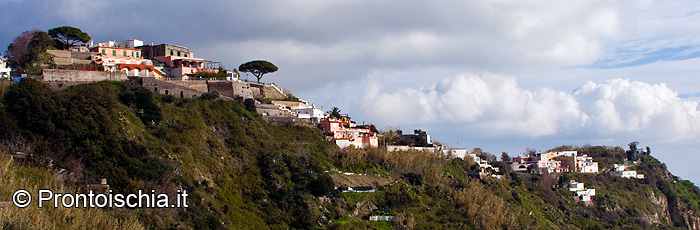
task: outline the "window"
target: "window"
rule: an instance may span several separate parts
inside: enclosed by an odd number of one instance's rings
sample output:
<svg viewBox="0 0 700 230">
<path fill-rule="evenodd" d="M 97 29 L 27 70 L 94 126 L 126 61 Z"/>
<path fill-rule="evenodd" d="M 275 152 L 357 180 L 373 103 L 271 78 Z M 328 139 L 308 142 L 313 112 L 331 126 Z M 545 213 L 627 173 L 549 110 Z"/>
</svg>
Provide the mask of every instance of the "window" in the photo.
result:
<svg viewBox="0 0 700 230">
<path fill-rule="evenodd" d="M 115 56 L 116 56 L 116 50 L 112 50 L 112 55 Z"/>
<path fill-rule="evenodd" d="M 125 51 L 123 51 L 123 57 L 126 57 L 127 56 L 127 52 Z"/>
<path fill-rule="evenodd" d="M 177 51 L 177 56 L 181 56 L 181 55 L 180 51 Z"/>
<path fill-rule="evenodd" d="M 138 58 L 139 56 L 139 52 L 135 52 L 135 57 Z"/>
<path fill-rule="evenodd" d="M 173 53 L 173 50 L 170 50 L 170 54 L 172 57 Z"/>
<path fill-rule="evenodd" d="M 105 49 L 101 49 L 101 53 L 102 55 L 106 55 L 106 50 Z"/>
</svg>

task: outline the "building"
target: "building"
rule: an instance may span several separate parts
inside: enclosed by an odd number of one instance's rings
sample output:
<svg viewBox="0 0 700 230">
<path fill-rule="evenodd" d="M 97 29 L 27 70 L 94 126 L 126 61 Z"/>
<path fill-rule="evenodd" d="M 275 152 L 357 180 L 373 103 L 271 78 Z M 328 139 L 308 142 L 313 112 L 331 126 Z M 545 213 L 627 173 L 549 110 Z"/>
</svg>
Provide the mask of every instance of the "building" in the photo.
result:
<svg viewBox="0 0 700 230">
<path fill-rule="evenodd" d="M 396 145 L 416 147 L 433 147 L 433 143 L 430 136 L 425 131 L 419 130 L 415 130 L 413 134 L 403 134 L 401 130 L 397 130 L 399 135 L 392 139 L 392 145 Z"/>
<path fill-rule="evenodd" d="M 612 172 L 613 175 L 619 176 L 623 178 L 642 179 L 646 178 L 645 177 L 644 174 L 638 174 L 637 171 L 633 170 L 626 170 L 624 171 Z"/>
<path fill-rule="evenodd" d="M 585 201 L 586 202 L 591 201 L 591 197 L 596 195 L 595 190 L 596 189 L 586 189 L 584 185 L 584 183 L 581 183 L 571 180 L 568 187 L 570 191 L 574 193 L 581 201 Z"/>
<path fill-rule="evenodd" d="M 143 45 L 139 47 L 133 47 L 136 48 L 141 49 L 144 58 L 149 59 L 153 59 L 156 57 L 163 56 L 186 57 L 184 58 L 190 57 L 194 57 L 194 53 L 192 52 L 186 47 L 170 44 L 161 44 L 159 45 Z"/>
<path fill-rule="evenodd" d="M 550 173 L 555 172 L 559 173 L 573 171 L 571 172 L 590 173 L 599 173 L 598 162 L 594 162 L 592 157 L 588 157 L 587 155 L 578 156 L 577 151 L 561 151 L 559 152 L 554 152 L 542 153 L 538 154 L 539 160 L 538 165 L 541 169 L 546 168 Z M 562 161 L 561 163 L 562 158 L 571 158 L 573 161 L 573 165 L 562 165 Z M 552 160 L 556 158 L 560 160 Z"/>
<path fill-rule="evenodd" d="M 450 157 L 464 158 L 468 153 L 467 149 L 465 148 L 444 148 L 443 151 L 444 155 Z"/>
<path fill-rule="evenodd" d="M 496 168 L 489 164 L 487 160 L 481 158 L 475 154 L 469 153 L 468 156 L 470 156 L 473 160 L 474 158 L 475 163 L 477 163 L 482 171 L 482 173 L 486 173 L 487 168 L 496 172 L 499 172 L 499 168 Z"/>
<path fill-rule="evenodd" d="M 316 124 L 320 123 L 320 120 L 326 118 L 326 114 L 323 110 L 316 108 L 313 106 L 308 106 L 310 107 L 292 109 L 297 118 L 308 119 L 311 123 Z"/>
<path fill-rule="evenodd" d="M 588 157 L 587 155 L 582 155 L 584 156 L 577 156 L 575 161 L 577 170 L 577 172 L 586 173 L 599 173 L 598 162 L 594 162 L 592 157 Z"/>
<path fill-rule="evenodd" d="M 372 215 L 374 216 L 369 216 L 369 220 L 372 221 L 394 221 L 395 217 L 396 216 L 384 216 Z"/>
<path fill-rule="evenodd" d="M 132 40 L 120 41 L 105 41 L 101 42 L 96 46 L 111 47 L 125 48 L 132 49 L 137 49 L 137 47 L 139 47 L 143 46 L 143 41 L 135 39 L 130 39 Z"/>
<path fill-rule="evenodd" d="M 580 191 L 585 189 L 585 187 L 584 183 L 579 183 L 575 181 L 571 181 L 568 188 L 572 192 Z"/>
<path fill-rule="evenodd" d="M 95 47 L 90 48 L 90 51 L 95 53 L 92 57 L 92 61 L 97 64 L 102 66 L 104 71 L 111 72 L 124 72 L 131 77 L 153 77 L 155 69 L 151 60 L 144 59 L 140 49 L 128 48 L 127 47 L 138 43 L 139 40 L 130 40 L 128 41 L 112 42 L 114 41 L 101 42 Z M 114 45 L 120 45 L 125 47 L 118 47 Z"/>
<path fill-rule="evenodd" d="M 336 188 L 339 189 L 343 192 L 375 192 L 375 190 L 373 187 L 369 186 L 356 186 L 354 187 L 340 187 Z"/>
<path fill-rule="evenodd" d="M 545 159 L 547 160 L 542 160 L 538 161 L 537 166 L 541 173 L 562 173 L 567 171 L 569 170 L 563 167 L 562 166 L 562 162 L 560 161 L 555 160 L 551 160 Z"/>
<path fill-rule="evenodd" d="M 626 170 L 631 167 L 635 165 L 619 164 L 613 164 L 613 167 L 610 174 L 624 178 L 630 178 L 643 179 L 645 178 L 644 174 L 638 174 L 636 170 Z"/>
<path fill-rule="evenodd" d="M 170 44 L 161 44 L 159 45 L 146 45 L 135 48 L 142 50 L 143 58 L 151 59 L 163 63 L 165 67 L 164 71 L 169 78 L 180 80 L 187 80 L 192 78 L 195 74 L 199 72 L 218 73 L 218 68 L 221 64 L 214 62 L 205 60 L 201 58 L 195 58 L 193 52 L 186 47 Z"/>
<path fill-rule="evenodd" d="M 335 141 L 338 146 L 342 148 L 350 146 L 353 146 L 361 148 L 372 147 L 378 147 L 378 142 L 377 133 L 367 128 L 358 128 L 355 123 L 346 116 L 339 118 L 324 118 L 320 120 L 319 126 L 324 132 L 327 138 Z"/>
<path fill-rule="evenodd" d="M 512 158 L 511 160 L 512 162 L 511 167 L 514 172 L 528 172 L 528 168 L 533 168 L 537 167 L 537 164 L 539 160 L 539 158 L 534 156 L 525 156 L 519 155 L 517 156 Z"/>
<path fill-rule="evenodd" d="M 9 79 L 11 76 L 11 68 L 8 66 L 6 58 L 0 58 L 0 79 L 5 79 L 5 78 Z"/>
</svg>

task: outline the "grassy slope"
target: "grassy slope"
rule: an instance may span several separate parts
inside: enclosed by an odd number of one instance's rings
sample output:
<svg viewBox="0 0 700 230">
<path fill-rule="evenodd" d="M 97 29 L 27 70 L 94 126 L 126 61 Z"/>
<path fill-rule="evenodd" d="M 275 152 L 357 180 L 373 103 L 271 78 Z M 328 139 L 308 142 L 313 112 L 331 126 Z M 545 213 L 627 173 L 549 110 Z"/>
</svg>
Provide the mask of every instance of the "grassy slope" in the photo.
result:
<svg viewBox="0 0 700 230">
<path fill-rule="evenodd" d="M 63 207 L 55 208 L 46 206 L 54 206 L 47 202 L 42 209 L 37 206 L 37 190 L 42 189 L 49 189 L 55 193 L 75 193 L 75 187 L 67 186 L 44 169 L 21 166 L 13 162 L 11 157 L 7 153 L 6 149 L 1 149 L 0 154 L 0 197 L 0 202 L 7 202 L 8 207 L 0 207 L 0 225 L 4 229 L 143 229 L 142 225 L 138 222 L 135 214 L 127 211 L 117 209 L 113 210 L 99 209 L 67 208 Z M 30 206 L 24 208 L 20 208 L 10 205 L 12 194 L 19 189 L 24 189 L 31 192 L 34 198 Z"/>
</svg>

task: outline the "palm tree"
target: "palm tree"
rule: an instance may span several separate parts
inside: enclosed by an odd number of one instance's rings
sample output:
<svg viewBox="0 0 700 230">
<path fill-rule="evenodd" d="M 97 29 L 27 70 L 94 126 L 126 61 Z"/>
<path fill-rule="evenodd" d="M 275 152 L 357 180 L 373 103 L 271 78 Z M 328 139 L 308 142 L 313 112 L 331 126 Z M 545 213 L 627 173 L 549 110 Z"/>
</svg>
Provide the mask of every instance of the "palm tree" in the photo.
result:
<svg viewBox="0 0 700 230">
<path fill-rule="evenodd" d="M 339 119 L 343 116 L 340 113 L 341 110 L 337 107 L 333 107 L 331 111 L 330 112 L 330 116 L 331 118 L 335 118 Z"/>
</svg>

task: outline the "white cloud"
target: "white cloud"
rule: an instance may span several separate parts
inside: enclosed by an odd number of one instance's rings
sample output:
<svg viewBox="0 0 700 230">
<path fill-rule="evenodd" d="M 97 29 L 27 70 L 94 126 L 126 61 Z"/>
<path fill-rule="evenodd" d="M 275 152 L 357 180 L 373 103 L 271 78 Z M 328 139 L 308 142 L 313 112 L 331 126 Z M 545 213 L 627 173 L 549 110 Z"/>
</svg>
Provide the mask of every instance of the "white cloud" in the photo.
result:
<svg viewBox="0 0 700 230">
<path fill-rule="evenodd" d="M 583 102 L 582 110 L 591 116 L 589 128 L 606 135 L 617 133 L 638 133 L 663 139 L 680 139 L 697 138 L 700 131 L 700 114 L 697 109 L 698 101 L 684 100 L 678 97 L 677 93 L 670 89 L 664 84 L 650 84 L 642 82 L 634 82 L 624 79 L 614 79 L 602 84 L 588 82 L 573 92 L 576 99 Z"/>
<path fill-rule="evenodd" d="M 367 88 L 363 98 L 365 115 L 380 124 L 425 126 L 426 125 L 445 125 L 497 137 L 517 136 L 534 138 L 554 135 L 576 137 L 587 135 L 596 138 L 614 137 L 624 135 L 631 137 L 657 138 L 661 140 L 685 140 L 699 137 L 700 130 L 700 114 L 697 101 L 683 100 L 664 84 L 652 84 L 624 79 L 613 79 L 603 83 L 587 82 L 572 93 L 543 88 L 533 91 L 521 89 L 514 78 L 489 74 L 482 76 L 464 74 L 445 79 L 431 87 L 423 88 L 400 88 L 392 92 L 383 92 L 377 82 Z"/>
</svg>

